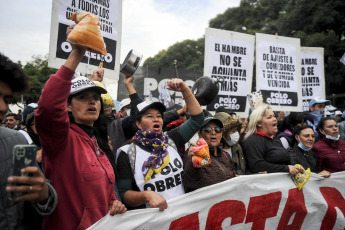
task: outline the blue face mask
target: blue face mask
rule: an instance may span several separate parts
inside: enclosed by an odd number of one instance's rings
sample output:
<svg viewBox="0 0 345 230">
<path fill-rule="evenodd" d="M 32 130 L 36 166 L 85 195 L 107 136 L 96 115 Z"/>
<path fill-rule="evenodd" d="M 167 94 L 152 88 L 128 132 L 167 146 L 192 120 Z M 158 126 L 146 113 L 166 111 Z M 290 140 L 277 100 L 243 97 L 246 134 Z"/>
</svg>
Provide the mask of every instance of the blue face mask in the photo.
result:
<svg viewBox="0 0 345 230">
<path fill-rule="evenodd" d="M 311 150 L 311 147 L 309 148 L 305 146 L 304 146 L 299 137 L 298 135 L 299 142 L 298 145 L 298 147 L 305 151 L 307 151 Z"/>
<path fill-rule="evenodd" d="M 338 141 L 340 137 L 340 135 L 336 136 L 338 137 L 329 136 L 331 135 L 326 135 L 326 138 L 334 141 Z"/>
<path fill-rule="evenodd" d="M 298 145 L 298 147 L 305 151 L 308 151 L 312 148 L 309 148 L 305 146 L 304 146 L 302 142 L 299 142 Z"/>
<path fill-rule="evenodd" d="M 313 111 L 308 113 L 313 116 L 314 121 L 314 125 L 315 124 L 317 125 L 323 116 L 324 112 L 325 111 Z"/>
</svg>

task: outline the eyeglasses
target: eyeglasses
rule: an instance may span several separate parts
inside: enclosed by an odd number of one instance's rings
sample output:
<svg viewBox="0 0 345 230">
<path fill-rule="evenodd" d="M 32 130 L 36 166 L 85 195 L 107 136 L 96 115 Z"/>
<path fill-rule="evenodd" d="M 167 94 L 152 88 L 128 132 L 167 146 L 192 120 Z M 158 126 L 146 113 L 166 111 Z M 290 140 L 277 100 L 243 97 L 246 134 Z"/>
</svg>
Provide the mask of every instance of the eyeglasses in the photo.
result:
<svg viewBox="0 0 345 230">
<path fill-rule="evenodd" d="M 216 133 L 221 133 L 222 132 L 222 128 L 218 127 L 203 127 L 203 130 L 208 133 L 211 133 L 213 129 Z"/>
</svg>

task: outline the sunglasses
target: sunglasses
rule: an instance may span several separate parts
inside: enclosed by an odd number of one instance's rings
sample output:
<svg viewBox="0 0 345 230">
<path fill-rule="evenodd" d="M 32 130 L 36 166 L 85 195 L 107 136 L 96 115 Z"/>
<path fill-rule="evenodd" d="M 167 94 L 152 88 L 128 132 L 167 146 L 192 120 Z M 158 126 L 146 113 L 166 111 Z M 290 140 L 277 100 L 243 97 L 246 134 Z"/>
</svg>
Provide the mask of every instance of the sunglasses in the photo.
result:
<svg viewBox="0 0 345 230">
<path fill-rule="evenodd" d="M 211 133 L 213 129 L 216 133 L 221 133 L 222 132 L 222 128 L 218 127 L 204 127 L 203 130 L 208 133 Z"/>
</svg>

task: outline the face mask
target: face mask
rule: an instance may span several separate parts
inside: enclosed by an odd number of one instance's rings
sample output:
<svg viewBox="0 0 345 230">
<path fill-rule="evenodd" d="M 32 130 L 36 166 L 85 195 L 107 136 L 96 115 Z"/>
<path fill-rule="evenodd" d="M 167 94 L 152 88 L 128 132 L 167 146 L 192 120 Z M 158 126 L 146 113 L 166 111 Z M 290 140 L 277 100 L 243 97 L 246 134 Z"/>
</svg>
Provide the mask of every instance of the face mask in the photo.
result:
<svg viewBox="0 0 345 230">
<path fill-rule="evenodd" d="M 318 124 L 322 117 L 323 117 L 324 111 L 313 111 L 308 113 L 313 116 L 314 122 L 314 124 Z"/>
<path fill-rule="evenodd" d="M 226 140 L 227 144 L 230 146 L 232 146 L 238 142 L 240 136 L 238 132 L 237 131 L 234 133 L 229 135 L 231 139 L 230 140 Z"/>
<path fill-rule="evenodd" d="M 126 117 L 129 117 L 130 115 L 130 113 L 131 109 L 127 109 L 126 112 Z"/>
<path fill-rule="evenodd" d="M 305 146 L 304 146 L 299 137 L 298 135 L 299 142 L 298 145 L 298 147 L 305 151 L 309 151 L 311 148 L 312 147 L 309 148 Z"/>
<path fill-rule="evenodd" d="M 329 136 L 331 135 L 326 135 L 326 138 L 334 141 L 338 141 L 340 137 L 340 135 L 336 136 L 338 137 Z"/>
</svg>

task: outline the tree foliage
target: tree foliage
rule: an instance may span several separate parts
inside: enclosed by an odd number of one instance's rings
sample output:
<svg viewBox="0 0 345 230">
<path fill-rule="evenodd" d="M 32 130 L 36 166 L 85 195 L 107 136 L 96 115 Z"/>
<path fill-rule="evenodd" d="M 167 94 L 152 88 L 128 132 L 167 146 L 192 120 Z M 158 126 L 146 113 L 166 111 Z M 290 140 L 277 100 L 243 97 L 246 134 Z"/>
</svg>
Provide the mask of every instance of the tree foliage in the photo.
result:
<svg viewBox="0 0 345 230">
<path fill-rule="evenodd" d="M 38 55 L 39 56 L 34 56 L 32 57 L 33 61 L 28 62 L 24 65 L 23 66 L 21 62 L 17 62 L 22 68 L 25 74 L 29 75 L 29 84 L 30 88 L 28 92 L 24 94 L 23 93 L 23 98 L 26 103 L 26 104 L 33 103 L 37 103 L 38 100 L 45 83 L 49 78 L 51 74 L 55 73 L 57 70 L 53 68 L 49 68 L 48 65 L 48 56 L 43 57 Z M 16 102 L 21 100 L 17 97 L 15 101 Z"/>
<path fill-rule="evenodd" d="M 310 47 L 323 47 L 324 51 L 326 87 L 326 93 L 343 93 L 342 85 L 345 85 L 345 67 L 339 60 L 345 52 L 345 18 L 343 15 L 343 9 L 345 9 L 345 1 L 341 0 L 288 0 L 284 1 L 278 0 L 242 0 L 239 7 L 229 8 L 225 10 L 223 14 L 219 14 L 209 22 L 209 27 L 219 29 L 251 34 L 259 33 L 272 34 L 277 34 L 281 36 L 293 37 L 301 39 L 301 46 Z M 148 58 L 143 65 L 160 66 L 172 66 L 173 60 L 178 60 L 179 67 L 188 68 L 203 69 L 204 38 L 201 38 L 196 41 L 188 40 L 176 43 L 153 57 Z M 199 49 L 192 49 L 197 46 Z"/>
<path fill-rule="evenodd" d="M 195 41 L 193 40 L 185 40 L 181 42 L 178 42 L 171 46 L 166 50 L 160 51 L 155 57 L 151 58 L 151 57 L 145 60 L 144 65 L 159 67 L 160 66 L 170 67 L 174 65 L 175 59 L 179 68 L 189 69 L 202 68 L 204 59 L 204 38 L 201 38 Z"/>
</svg>

